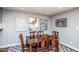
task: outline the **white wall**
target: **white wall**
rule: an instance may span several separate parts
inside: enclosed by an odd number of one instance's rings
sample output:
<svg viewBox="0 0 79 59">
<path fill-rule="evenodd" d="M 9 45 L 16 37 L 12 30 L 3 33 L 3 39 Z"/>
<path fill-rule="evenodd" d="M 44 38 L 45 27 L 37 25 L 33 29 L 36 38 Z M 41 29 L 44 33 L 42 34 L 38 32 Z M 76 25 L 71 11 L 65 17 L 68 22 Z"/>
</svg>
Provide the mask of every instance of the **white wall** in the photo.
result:
<svg viewBox="0 0 79 59">
<path fill-rule="evenodd" d="M 60 41 L 65 43 L 71 46 L 79 49 L 79 7 L 78 9 L 70 10 L 72 11 L 65 12 L 61 14 L 55 15 L 57 16 L 52 16 L 51 25 L 51 31 L 53 31 L 54 30 L 59 32 L 59 36 L 60 40 L 59 38 Z M 61 18 L 67 18 L 67 27 L 55 27 L 55 21 L 56 19 L 60 19 Z"/>
<path fill-rule="evenodd" d="M 1 7 L 0 10 L 0 23 L 2 22 L 1 18 L 2 19 L 1 15 L 2 17 Z"/>
<path fill-rule="evenodd" d="M 2 39 L 3 37 L 2 42 L 2 46 L 7 45 L 19 43 L 19 37 L 18 36 L 20 32 L 16 32 L 15 29 L 15 18 L 20 17 L 18 18 L 23 17 L 26 21 L 26 23 L 27 27 L 26 28 L 29 26 L 29 17 L 34 16 L 39 18 L 37 19 L 48 19 L 48 30 L 44 32 L 48 34 L 50 33 L 47 31 L 50 31 L 49 25 L 50 27 L 50 21 L 47 16 L 38 15 L 34 14 L 31 14 L 19 12 L 7 10 L 3 10 L 2 21 L 3 25 L 4 24 L 3 28 L 4 27 L 2 34 Z"/>
<path fill-rule="evenodd" d="M 2 37 L 2 32 L 0 30 L 0 47 L 2 44 L 2 39 L 1 41 Z"/>
<path fill-rule="evenodd" d="M 2 31 L 0 31 L 0 45 L 2 45 L 2 39 L 1 41 L 2 37 Z M 1 15 L 1 7 L 0 9 L 0 27 L 2 22 Z"/>
</svg>

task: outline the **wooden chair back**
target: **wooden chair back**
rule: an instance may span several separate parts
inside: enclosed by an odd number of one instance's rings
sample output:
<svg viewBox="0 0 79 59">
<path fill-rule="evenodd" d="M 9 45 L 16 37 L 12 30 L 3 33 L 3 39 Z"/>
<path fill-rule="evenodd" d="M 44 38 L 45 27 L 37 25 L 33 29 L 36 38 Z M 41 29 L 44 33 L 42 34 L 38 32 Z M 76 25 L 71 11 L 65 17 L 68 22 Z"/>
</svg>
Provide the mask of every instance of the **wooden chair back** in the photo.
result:
<svg viewBox="0 0 79 59">
<path fill-rule="evenodd" d="M 53 31 L 52 34 L 52 36 L 58 38 L 58 34 L 60 34 L 56 31 Z"/>
<path fill-rule="evenodd" d="M 38 45 L 38 50 L 41 50 L 39 51 L 43 50 L 43 52 L 46 47 L 47 49 L 47 37 L 41 36 L 43 37 L 40 37 Z M 40 48 L 39 46 L 40 44 Z"/>
<path fill-rule="evenodd" d="M 36 37 L 36 31 L 32 31 L 34 32 L 30 32 L 30 39 L 32 39 Z"/>
<path fill-rule="evenodd" d="M 42 37 L 40 36 L 44 35 L 44 31 L 38 31 L 37 33 L 38 37 Z"/>
<path fill-rule="evenodd" d="M 52 49 L 53 48 L 55 48 L 55 51 L 58 51 L 58 47 L 59 43 L 58 39 L 56 37 L 52 37 L 51 42 Z"/>
<path fill-rule="evenodd" d="M 45 40 L 42 40 L 41 43 L 41 48 L 45 47 Z"/>
</svg>

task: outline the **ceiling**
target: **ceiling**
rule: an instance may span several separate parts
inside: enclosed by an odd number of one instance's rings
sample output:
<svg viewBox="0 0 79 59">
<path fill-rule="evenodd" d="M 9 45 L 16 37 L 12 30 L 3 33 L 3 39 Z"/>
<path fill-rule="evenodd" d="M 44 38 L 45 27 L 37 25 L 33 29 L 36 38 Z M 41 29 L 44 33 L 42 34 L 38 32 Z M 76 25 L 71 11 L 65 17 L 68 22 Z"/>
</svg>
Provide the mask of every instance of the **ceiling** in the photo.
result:
<svg viewBox="0 0 79 59">
<path fill-rule="evenodd" d="M 63 12 L 76 8 L 74 7 L 1 7 L 4 9 L 12 10 L 17 11 L 24 12 L 37 14 L 46 15 L 53 15 Z"/>
</svg>

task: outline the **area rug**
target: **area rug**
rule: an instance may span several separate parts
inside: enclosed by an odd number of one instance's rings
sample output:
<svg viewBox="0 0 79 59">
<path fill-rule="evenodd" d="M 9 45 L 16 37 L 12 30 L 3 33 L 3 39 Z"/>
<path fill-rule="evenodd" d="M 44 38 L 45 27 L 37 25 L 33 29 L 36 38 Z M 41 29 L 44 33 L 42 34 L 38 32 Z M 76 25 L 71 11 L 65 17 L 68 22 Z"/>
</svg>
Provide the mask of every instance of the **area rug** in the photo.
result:
<svg viewBox="0 0 79 59">
<path fill-rule="evenodd" d="M 59 44 L 59 52 L 78 52 L 74 50 L 61 44 Z M 8 52 L 22 52 L 21 46 L 19 45 L 15 46 L 11 46 L 8 48 Z M 55 51 L 50 51 L 53 52 Z"/>
</svg>

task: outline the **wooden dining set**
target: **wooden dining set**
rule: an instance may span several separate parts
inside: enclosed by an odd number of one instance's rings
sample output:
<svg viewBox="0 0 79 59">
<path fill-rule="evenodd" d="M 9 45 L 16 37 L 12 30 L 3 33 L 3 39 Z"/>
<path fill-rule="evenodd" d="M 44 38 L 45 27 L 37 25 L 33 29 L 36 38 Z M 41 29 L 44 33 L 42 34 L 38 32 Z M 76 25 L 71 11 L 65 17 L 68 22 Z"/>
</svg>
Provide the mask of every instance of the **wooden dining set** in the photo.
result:
<svg viewBox="0 0 79 59">
<path fill-rule="evenodd" d="M 22 52 L 58 52 L 59 50 L 59 41 L 58 34 L 60 34 L 56 31 L 52 31 L 52 35 L 44 34 L 44 31 L 37 31 L 39 32 L 33 31 L 34 32 L 30 32 L 30 36 L 26 36 L 26 44 L 24 44 L 24 39 L 22 34 L 21 32 L 19 36 L 21 44 Z"/>
</svg>

